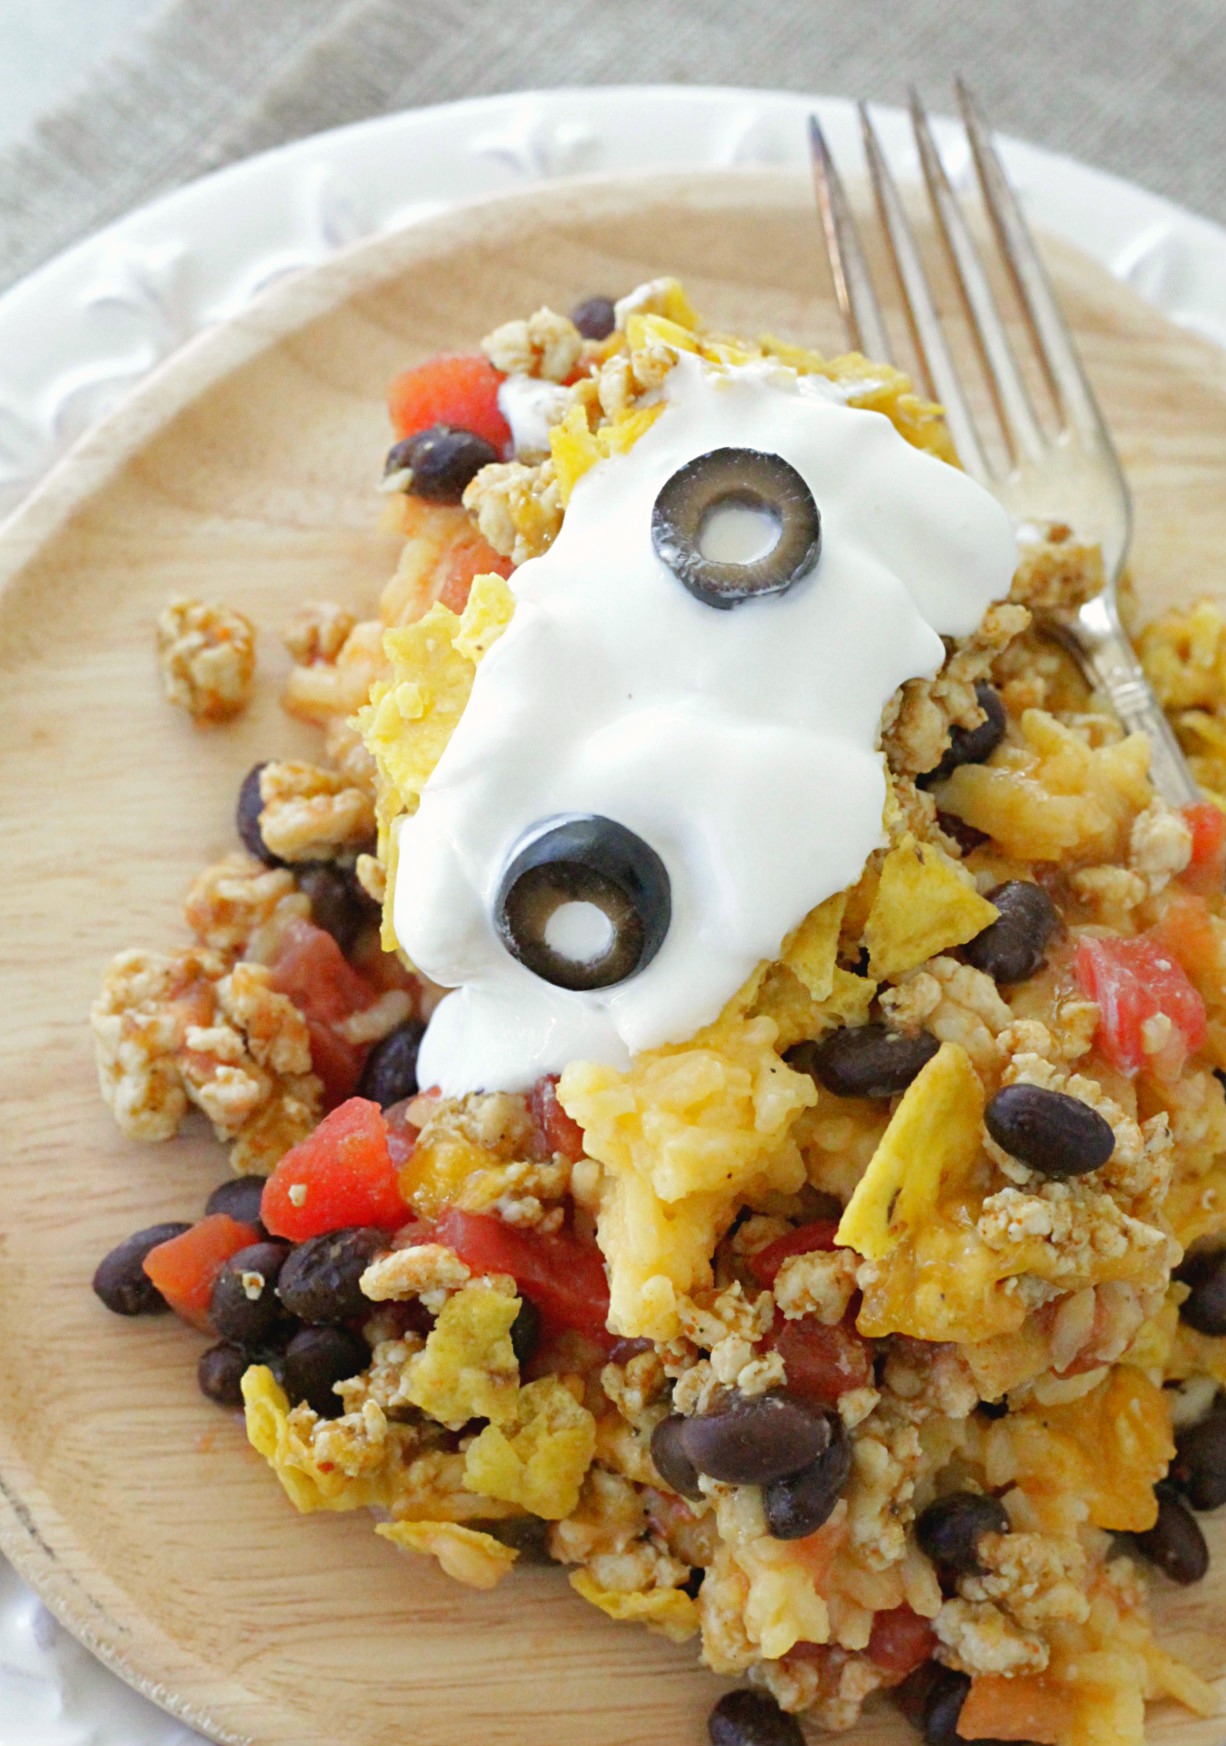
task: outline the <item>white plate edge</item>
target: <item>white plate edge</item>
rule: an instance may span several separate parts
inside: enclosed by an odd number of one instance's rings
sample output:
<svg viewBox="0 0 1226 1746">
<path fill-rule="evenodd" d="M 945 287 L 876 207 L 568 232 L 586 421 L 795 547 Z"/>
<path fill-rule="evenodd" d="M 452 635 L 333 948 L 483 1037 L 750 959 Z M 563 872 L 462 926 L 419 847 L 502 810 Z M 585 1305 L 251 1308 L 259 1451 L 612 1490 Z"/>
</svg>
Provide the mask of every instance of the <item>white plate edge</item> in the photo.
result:
<svg viewBox="0 0 1226 1746">
<path fill-rule="evenodd" d="M 316 264 L 349 242 L 412 222 L 452 202 L 580 172 L 804 161 L 803 117 L 815 107 L 841 160 L 859 161 L 858 123 L 848 99 L 751 90 L 657 86 L 560 89 L 477 98 L 362 121 L 274 149 L 206 176 L 124 217 L 43 265 L 0 297 L 0 351 L 7 360 L 0 396 L 0 511 L 13 507 L 67 447 L 188 338 L 246 307 L 256 293 L 281 274 Z M 1226 346 L 1226 317 L 1219 289 L 1226 277 L 1226 230 L 1142 188 L 1047 150 L 1004 136 L 1003 154 L 1036 224 L 1079 245 L 1171 318 Z M 884 106 L 875 110 L 890 156 L 904 180 L 918 173 L 904 112 Z M 938 116 L 937 134 L 956 182 L 970 177 L 961 128 Z"/>
</svg>

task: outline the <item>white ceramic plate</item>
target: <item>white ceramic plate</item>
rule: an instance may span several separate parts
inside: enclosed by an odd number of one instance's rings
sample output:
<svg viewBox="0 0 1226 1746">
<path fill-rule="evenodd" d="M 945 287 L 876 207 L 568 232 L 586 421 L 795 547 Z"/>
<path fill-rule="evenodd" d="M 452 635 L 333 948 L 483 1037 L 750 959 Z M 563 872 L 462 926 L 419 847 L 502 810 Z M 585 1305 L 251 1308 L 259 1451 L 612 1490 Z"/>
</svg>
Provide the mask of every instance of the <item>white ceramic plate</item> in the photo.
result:
<svg viewBox="0 0 1226 1746">
<path fill-rule="evenodd" d="M 388 116 L 299 142 L 204 179 L 128 216 L 49 263 L 0 298 L 0 355 L 6 361 L 0 399 L 0 512 L 12 507 L 72 441 L 115 405 L 134 384 L 193 335 L 240 312 L 271 280 L 318 263 L 350 241 L 406 225 L 449 204 L 560 176 L 630 170 L 803 162 L 805 116 L 815 106 L 842 162 L 859 161 L 858 124 L 850 102 L 757 91 L 642 87 L 505 95 Z M 1004 141 L 1005 159 L 1035 224 L 1078 244 L 1171 318 L 1226 346 L 1226 231 L 1128 183 L 1022 142 Z M 0 1746 L 193 1746 L 198 1737 L 126 1687 L 60 1628 L 0 1558 Z M 899 111 L 883 110 L 878 119 L 899 176 L 913 180 L 919 174 L 906 120 Z M 952 174 L 964 182 L 970 171 L 961 131 L 942 121 L 937 134 Z"/>
</svg>

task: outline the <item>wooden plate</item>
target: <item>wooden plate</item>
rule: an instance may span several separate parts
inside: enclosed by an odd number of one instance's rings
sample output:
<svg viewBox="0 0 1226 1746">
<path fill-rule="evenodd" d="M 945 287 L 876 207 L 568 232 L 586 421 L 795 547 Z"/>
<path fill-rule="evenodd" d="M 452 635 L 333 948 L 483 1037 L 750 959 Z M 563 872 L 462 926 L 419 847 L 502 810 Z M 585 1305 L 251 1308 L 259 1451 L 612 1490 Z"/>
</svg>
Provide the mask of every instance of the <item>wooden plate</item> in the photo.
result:
<svg viewBox="0 0 1226 1746">
<path fill-rule="evenodd" d="M 388 439 L 381 392 L 393 369 L 436 348 L 469 345 L 505 316 L 676 270 L 712 320 L 839 346 L 804 181 L 753 171 L 577 184 L 467 209 L 364 247 L 279 290 L 246 318 L 193 344 L 65 462 L 0 538 L 0 665 L 4 718 L 0 781 L 8 856 L 0 897 L 3 1216 L 0 1234 L 0 1543 L 61 1619 L 126 1678 L 215 1738 L 281 1746 L 513 1746 L 697 1744 L 718 1685 L 684 1649 L 608 1621 L 571 1594 L 560 1571 L 524 1570 L 489 1596 L 467 1591 L 376 1539 L 365 1516 L 297 1518 L 238 1425 L 199 1397 L 192 1372 L 199 1341 L 172 1320 L 129 1323 L 108 1317 L 88 1290 L 96 1259 L 133 1227 L 197 1213 L 226 1164 L 204 1135 L 144 1148 L 122 1141 L 97 1097 L 85 1016 L 106 959 L 121 947 L 182 942 L 181 897 L 196 869 L 232 848 L 232 803 L 241 776 L 257 758 L 306 751 L 311 739 L 278 711 L 279 629 L 299 601 L 329 596 L 368 609 L 395 556 L 377 531 L 371 486 Z M 1061 251 L 1053 263 L 1138 496 L 1137 576 L 1148 604 L 1220 588 L 1226 539 L 1226 359 L 1168 325 L 1086 262 Z M 261 676 L 256 704 L 237 725 L 202 732 L 162 701 L 151 648 L 154 612 L 176 590 L 240 604 L 261 626 Z M 1157 1597 L 1163 1637 L 1208 1674 L 1223 1665 L 1226 1534 L 1215 1530 L 1224 1573 L 1190 1594 L 1166 1588 Z M 1154 1722 L 1154 1740 L 1219 1746 L 1224 1728 L 1167 1712 Z M 903 1725 L 883 1711 L 855 1739 L 901 1740 Z"/>
</svg>

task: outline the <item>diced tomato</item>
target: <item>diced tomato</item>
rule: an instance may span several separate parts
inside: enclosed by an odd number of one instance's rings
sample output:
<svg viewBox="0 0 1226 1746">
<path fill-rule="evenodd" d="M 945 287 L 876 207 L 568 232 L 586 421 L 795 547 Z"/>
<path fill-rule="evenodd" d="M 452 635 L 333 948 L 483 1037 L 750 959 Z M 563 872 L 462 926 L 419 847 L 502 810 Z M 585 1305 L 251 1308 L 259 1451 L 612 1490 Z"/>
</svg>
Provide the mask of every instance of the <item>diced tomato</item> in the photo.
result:
<svg viewBox="0 0 1226 1746">
<path fill-rule="evenodd" d="M 750 1259 L 749 1268 L 756 1281 L 765 1287 L 771 1287 L 784 1261 L 796 1255 L 818 1251 L 829 1251 L 835 1248 L 836 1221 L 818 1220 L 796 1228 L 757 1251 Z"/>
<path fill-rule="evenodd" d="M 907 1606 L 902 1606 L 875 1614 L 866 1651 L 869 1658 L 895 1680 L 901 1680 L 929 1659 L 937 1643 L 932 1625 Z"/>
<path fill-rule="evenodd" d="M 349 965 L 333 936 L 304 919 L 295 918 L 285 930 L 271 969 L 275 986 L 311 1017 L 323 1023 L 334 1024 L 371 1005 L 377 997 L 376 991 Z"/>
<path fill-rule="evenodd" d="M 223 1213 L 209 1214 L 180 1235 L 154 1247 L 143 1260 L 144 1272 L 174 1311 L 184 1320 L 205 1332 L 210 1331 L 209 1310 L 214 1283 L 223 1264 L 238 1251 L 261 1240 L 257 1227 L 238 1221 Z"/>
<path fill-rule="evenodd" d="M 832 1404 L 844 1393 L 867 1384 L 872 1378 L 872 1348 L 848 1321 L 830 1327 L 810 1316 L 790 1321 L 778 1316 L 769 1342 L 782 1356 L 786 1368 L 788 1389 L 801 1397 L 826 1405 Z"/>
<path fill-rule="evenodd" d="M 512 561 L 500 554 L 474 531 L 471 537 L 457 543 L 441 558 L 438 568 L 439 587 L 436 597 L 441 604 L 457 614 L 462 613 L 467 603 L 473 578 L 479 574 L 494 573 L 507 578 L 513 570 Z"/>
<path fill-rule="evenodd" d="M 386 1127 L 388 1148 L 394 1166 L 398 1171 L 413 1154 L 420 1128 L 413 1118 L 415 1098 L 409 1097 L 383 1110 Z"/>
<path fill-rule="evenodd" d="M 1151 932 L 1161 947 L 1170 952 L 1202 996 L 1211 1001 L 1218 999 L 1226 969 L 1226 927 L 1211 913 L 1204 897 L 1172 886 L 1165 895 L 1160 921 Z"/>
<path fill-rule="evenodd" d="M 1188 1055 L 1204 1045 L 1207 1027 L 1205 1003 L 1167 945 L 1151 933 L 1132 938 L 1082 936 L 1077 943 L 1074 962 L 1075 977 L 1082 992 L 1100 1007 L 1100 1019 L 1094 1043 L 1107 1062 L 1118 1071 L 1133 1076 L 1143 1068 L 1162 1078 L 1176 1077 Z M 1170 1021 L 1170 1033 L 1158 1049 L 1145 1049 L 1147 1021 L 1164 1017 Z"/>
<path fill-rule="evenodd" d="M 364 928 L 345 955 L 349 964 L 368 985 L 380 993 L 393 989 L 401 989 L 412 997 L 415 1008 L 419 1005 L 423 988 L 416 975 L 407 969 L 396 954 L 383 951 L 377 928 Z"/>
<path fill-rule="evenodd" d="M 412 1213 L 399 1192 L 397 1172 L 388 1145 L 387 1125 L 377 1103 L 353 1097 L 329 1114 L 309 1137 L 283 1156 L 264 1186 L 260 1216 L 270 1232 L 296 1242 L 350 1226 L 371 1226 L 392 1230 L 411 1220 Z"/>
<path fill-rule="evenodd" d="M 603 1258 L 597 1246 L 565 1231 L 547 1233 L 514 1227 L 493 1216 L 451 1208 L 446 1210 L 435 1226 L 434 1240 L 449 1246 L 476 1273 L 508 1273 L 546 1319 L 556 1327 L 574 1329 L 608 1348 L 616 1338 L 607 1332 L 609 1293 Z"/>
<path fill-rule="evenodd" d="M 1213 802 L 1202 802 L 1183 807 L 1183 816 L 1192 833 L 1192 853 L 1190 863 L 1181 876 L 1181 883 L 1188 889 L 1206 895 L 1221 893 L 1226 885 L 1226 814 Z"/>
<path fill-rule="evenodd" d="M 368 1048 L 350 1043 L 329 1026 L 311 1018 L 307 1018 L 313 1069 L 323 1083 L 325 1109 L 334 1110 L 353 1093 L 358 1085 Z"/>
<path fill-rule="evenodd" d="M 821 1666 L 829 1662 L 833 1656 L 830 1644 L 820 1644 L 805 1640 L 798 1640 L 786 1653 L 786 1660 Z"/>
<path fill-rule="evenodd" d="M 573 1164 L 585 1155 L 584 1131 L 563 1109 L 556 1095 L 557 1076 L 547 1076 L 538 1080 L 533 1086 L 530 1099 L 531 1112 L 543 1149 L 548 1157 L 558 1153 Z"/>
<path fill-rule="evenodd" d="M 289 997 L 305 1018 L 311 1042 L 312 1066 L 323 1082 L 326 1102 L 330 1108 L 345 1100 L 356 1087 L 368 1049 L 347 1040 L 338 1027 L 346 1018 L 371 1006 L 380 994 L 348 963 L 332 935 L 299 917 L 288 924 L 270 969 L 273 988 Z"/>
<path fill-rule="evenodd" d="M 497 397 L 502 378 L 482 353 L 442 353 L 395 376 L 388 388 L 389 413 L 397 438 L 402 440 L 437 423 L 447 423 L 478 433 L 503 454 L 511 442 L 511 431 L 499 409 Z"/>
</svg>

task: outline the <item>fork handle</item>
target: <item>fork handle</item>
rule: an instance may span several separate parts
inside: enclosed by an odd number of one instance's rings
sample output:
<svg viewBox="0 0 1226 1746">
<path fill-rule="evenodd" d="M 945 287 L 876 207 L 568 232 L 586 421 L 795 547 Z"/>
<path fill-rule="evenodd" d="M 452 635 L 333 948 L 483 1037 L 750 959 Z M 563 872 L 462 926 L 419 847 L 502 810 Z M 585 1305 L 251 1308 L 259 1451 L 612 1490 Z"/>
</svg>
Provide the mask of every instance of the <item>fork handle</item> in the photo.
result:
<svg viewBox="0 0 1226 1746">
<path fill-rule="evenodd" d="M 1175 808 L 1198 802 L 1202 797 L 1180 746 L 1111 603 L 1101 596 L 1087 602 L 1077 613 L 1050 626 L 1073 655 L 1090 685 L 1105 694 L 1126 731 L 1146 733 L 1151 745 L 1151 779 L 1162 798 Z"/>
</svg>

